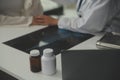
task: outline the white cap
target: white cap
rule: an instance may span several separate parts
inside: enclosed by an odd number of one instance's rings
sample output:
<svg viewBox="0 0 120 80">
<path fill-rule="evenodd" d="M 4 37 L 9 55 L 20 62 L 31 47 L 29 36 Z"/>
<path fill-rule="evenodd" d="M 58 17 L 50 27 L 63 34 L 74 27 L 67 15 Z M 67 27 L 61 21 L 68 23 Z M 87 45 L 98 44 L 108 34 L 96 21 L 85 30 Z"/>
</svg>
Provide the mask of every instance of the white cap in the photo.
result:
<svg viewBox="0 0 120 80">
<path fill-rule="evenodd" d="M 45 56 L 49 56 L 47 57 L 53 56 L 53 49 L 49 48 L 47 48 L 43 50 L 43 55 Z"/>
<path fill-rule="evenodd" d="M 30 51 L 30 56 L 39 56 L 40 54 L 39 50 L 35 49 Z"/>
</svg>

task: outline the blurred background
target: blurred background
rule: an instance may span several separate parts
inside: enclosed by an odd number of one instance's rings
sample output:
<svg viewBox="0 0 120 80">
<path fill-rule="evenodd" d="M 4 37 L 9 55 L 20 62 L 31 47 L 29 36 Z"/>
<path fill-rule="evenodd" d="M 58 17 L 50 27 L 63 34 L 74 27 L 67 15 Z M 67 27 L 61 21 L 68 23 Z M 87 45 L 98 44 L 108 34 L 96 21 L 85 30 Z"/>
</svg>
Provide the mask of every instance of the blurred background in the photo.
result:
<svg viewBox="0 0 120 80">
<path fill-rule="evenodd" d="M 77 0 L 41 0 L 42 5 L 45 12 L 48 11 L 46 12 L 50 11 L 52 12 L 48 13 L 46 14 L 49 15 L 56 17 L 56 16 L 59 17 L 57 16 L 62 17 L 73 17 L 77 16 L 76 13 L 76 4 Z"/>
</svg>

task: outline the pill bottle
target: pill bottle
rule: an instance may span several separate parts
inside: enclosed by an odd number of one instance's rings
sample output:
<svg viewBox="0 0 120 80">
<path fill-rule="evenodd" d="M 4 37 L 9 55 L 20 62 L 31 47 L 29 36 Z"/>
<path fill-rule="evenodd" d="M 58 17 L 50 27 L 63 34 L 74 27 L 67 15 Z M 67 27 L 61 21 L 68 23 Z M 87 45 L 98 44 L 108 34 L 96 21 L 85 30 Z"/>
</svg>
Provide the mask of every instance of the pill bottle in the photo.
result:
<svg viewBox="0 0 120 80">
<path fill-rule="evenodd" d="M 56 73 L 56 57 L 53 53 L 53 49 L 49 48 L 47 48 L 43 50 L 43 54 L 41 58 L 41 59 L 42 73 L 48 75 L 52 75 Z"/>
<path fill-rule="evenodd" d="M 41 69 L 41 58 L 39 50 L 35 49 L 33 50 L 31 50 L 30 53 L 30 68 L 32 72 L 39 72 Z"/>
</svg>

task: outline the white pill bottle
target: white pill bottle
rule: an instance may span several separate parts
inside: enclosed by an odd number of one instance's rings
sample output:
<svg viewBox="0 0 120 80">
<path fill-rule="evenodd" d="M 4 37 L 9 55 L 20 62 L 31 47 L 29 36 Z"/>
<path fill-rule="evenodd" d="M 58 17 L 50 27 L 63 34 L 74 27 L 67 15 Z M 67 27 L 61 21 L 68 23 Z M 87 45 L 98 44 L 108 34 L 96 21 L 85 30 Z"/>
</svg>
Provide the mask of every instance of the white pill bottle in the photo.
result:
<svg viewBox="0 0 120 80">
<path fill-rule="evenodd" d="M 41 59 L 42 73 L 48 75 L 52 75 L 56 73 L 56 57 L 53 53 L 53 49 L 49 48 L 47 48 L 43 50 L 43 54 L 41 58 Z"/>
</svg>

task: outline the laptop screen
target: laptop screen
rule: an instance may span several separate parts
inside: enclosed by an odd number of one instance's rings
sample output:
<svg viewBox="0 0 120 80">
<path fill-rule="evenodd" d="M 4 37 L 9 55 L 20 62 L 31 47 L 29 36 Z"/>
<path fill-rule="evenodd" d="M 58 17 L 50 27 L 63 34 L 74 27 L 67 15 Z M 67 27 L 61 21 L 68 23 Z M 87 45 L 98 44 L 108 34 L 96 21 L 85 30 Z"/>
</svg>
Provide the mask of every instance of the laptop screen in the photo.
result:
<svg viewBox="0 0 120 80">
<path fill-rule="evenodd" d="M 120 50 L 72 50 L 70 51 L 66 51 L 62 52 L 61 57 L 62 57 L 61 61 L 62 59 L 62 76 L 63 80 L 120 80 Z"/>
</svg>

